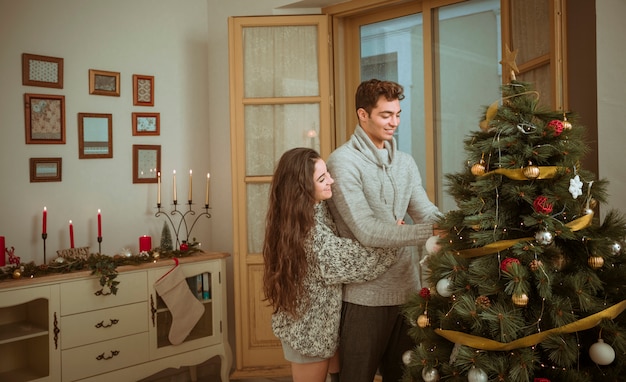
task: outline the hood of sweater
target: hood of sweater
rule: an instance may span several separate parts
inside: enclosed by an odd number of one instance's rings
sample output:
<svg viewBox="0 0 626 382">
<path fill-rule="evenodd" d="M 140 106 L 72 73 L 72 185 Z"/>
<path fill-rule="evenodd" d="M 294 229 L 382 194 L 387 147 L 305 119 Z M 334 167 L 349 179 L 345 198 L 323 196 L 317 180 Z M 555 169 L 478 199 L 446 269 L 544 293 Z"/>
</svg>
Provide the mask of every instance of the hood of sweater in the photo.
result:
<svg viewBox="0 0 626 382">
<path fill-rule="evenodd" d="M 351 143 L 357 151 L 363 154 L 365 158 L 383 168 L 391 166 L 396 152 L 396 143 L 394 139 L 384 142 L 384 149 L 380 149 L 376 147 L 361 126 L 357 125 L 355 131 L 350 140 Z"/>
</svg>

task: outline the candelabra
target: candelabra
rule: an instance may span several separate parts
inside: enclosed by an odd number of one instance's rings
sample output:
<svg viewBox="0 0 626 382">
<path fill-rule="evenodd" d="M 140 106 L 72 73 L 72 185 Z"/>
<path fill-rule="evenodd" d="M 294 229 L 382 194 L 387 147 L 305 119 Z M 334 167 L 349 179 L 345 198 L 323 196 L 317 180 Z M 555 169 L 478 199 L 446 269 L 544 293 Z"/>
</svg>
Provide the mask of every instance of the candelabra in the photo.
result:
<svg viewBox="0 0 626 382">
<path fill-rule="evenodd" d="M 173 201 L 173 209 L 168 214 L 161 210 L 161 204 L 157 202 L 157 211 L 155 215 L 157 218 L 162 215 L 167 218 L 173 230 L 176 237 L 176 248 L 180 248 L 180 234 L 184 233 L 186 237 L 185 241 L 189 244 L 189 238 L 192 231 L 199 219 L 203 216 L 207 218 L 211 218 L 209 211 L 210 208 L 208 204 L 204 204 L 204 212 L 199 213 L 197 214 L 192 208 L 192 203 L 190 199 L 187 204 L 188 208 L 185 212 L 180 211 L 177 207 L 178 206 L 177 201 Z M 190 227 L 187 222 L 187 216 L 196 216 Z M 184 232 L 181 232 L 181 228 L 184 228 Z M 177 225 L 174 221 L 178 219 Z"/>
<path fill-rule="evenodd" d="M 43 264 L 46 264 L 46 245 L 47 233 L 42 233 L 43 245 Z M 4 254 L 1 255 L 4 256 Z"/>
</svg>

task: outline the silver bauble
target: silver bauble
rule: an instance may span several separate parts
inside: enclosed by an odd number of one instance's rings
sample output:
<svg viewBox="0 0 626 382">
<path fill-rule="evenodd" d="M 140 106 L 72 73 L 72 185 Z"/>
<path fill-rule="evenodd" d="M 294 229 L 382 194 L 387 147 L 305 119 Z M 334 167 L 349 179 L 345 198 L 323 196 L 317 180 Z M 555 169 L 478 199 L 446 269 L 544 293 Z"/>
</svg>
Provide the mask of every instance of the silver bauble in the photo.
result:
<svg viewBox="0 0 626 382">
<path fill-rule="evenodd" d="M 426 382 L 434 382 L 439 381 L 440 375 L 439 377 L 439 373 L 437 369 L 432 367 L 427 366 L 422 369 L 422 379 Z"/>
<path fill-rule="evenodd" d="M 598 341 L 591 346 L 589 350 L 589 354 L 592 361 L 599 365 L 609 365 L 614 361 L 615 357 L 615 350 L 608 344 L 604 343 L 603 339 L 598 339 Z"/>
<path fill-rule="evenodd" d="M 488 380 L 488 375 L 483 370 L 479 368 L 474 367 L 469 371 L 468 376 L 468 381 L 471 382 L 487 382 Z"/>
<path fill-rule="evenodd" d="M 621 245 L 619 242 L 615 242 L 610 246 L 611 254 L 615 256 L 619 255 L 621 251 Z"/>
<path fill-rule="evenodd" d="M 538 231 L 535 235 L 535 240 L 541 245 L 548 245 L 552 243 L 554 238 L 552 233 L 548 231 Z"/>
<path fill-rule="evenodd" d="M 403 363 L 408 366 L 410 364 L 412 355 L 410 350 L 408 350 L 403 353 L 402 358 Z"/>
<path fill-rule="evenodd" d="M 453 294 L 451 288 L 451 280 L 448 278 L 443 278 L 438 281 L 436 285 L 436 289 L 439 295 L 443 297 L 449 297 Z"/>
</svg>

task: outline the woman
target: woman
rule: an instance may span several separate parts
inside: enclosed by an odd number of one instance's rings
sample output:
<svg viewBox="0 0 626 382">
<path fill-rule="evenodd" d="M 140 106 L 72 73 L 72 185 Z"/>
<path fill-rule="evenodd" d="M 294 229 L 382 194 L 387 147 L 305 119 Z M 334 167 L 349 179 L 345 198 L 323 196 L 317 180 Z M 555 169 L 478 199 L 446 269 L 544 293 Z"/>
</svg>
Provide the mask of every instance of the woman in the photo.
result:
<svg viewBox="0 0 626 382">
<path fill-rule="evenodd" d="M 277 166 L 271 185 L 263 254 L 265 263 L 264 282 L 264 295 L 274 309 L 272 317 L 272 330 L 281 341 L 286 359 L 291 362 L 293 382 L 324 382 L 329 369 L 330 361 L 338 346 L 340 314 L 342 301 L 342 284 L 365 281 L 375 278 L 389 268 L 396 261 L 396 251 L 392 249 L 368 248 L 351 239 L 339 237 L 325 201 L 332 196 L 331 185 L 334 181 L 327 171 L 325 163 L 316 151 L 308 148 L 295 148 L 284 153 Z M 338 363 L 336 358 L 330 370 L 333 379 L 337 377 Z"/>
</svg>

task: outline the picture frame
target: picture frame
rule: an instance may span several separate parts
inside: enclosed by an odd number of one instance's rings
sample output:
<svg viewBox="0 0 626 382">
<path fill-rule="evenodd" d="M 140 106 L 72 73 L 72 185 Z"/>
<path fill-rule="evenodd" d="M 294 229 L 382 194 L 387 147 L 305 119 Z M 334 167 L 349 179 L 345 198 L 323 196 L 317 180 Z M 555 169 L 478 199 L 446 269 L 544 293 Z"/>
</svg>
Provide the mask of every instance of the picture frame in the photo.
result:
<svg viewBox="0 0 626 382">
<path fill-rule="evenodd" d="M 144 113 L 132 112 L 132 125 L 133 129 L 132 134 L 134 136 L 156 136 L 160 135 L 160 113 Z"/>
<path fill-rule="evenodd" d="M 62 181 L 62 158 L 58 157 L 53 158 L 30 158 L 29 162 L 30 166 L 30 182 L 58 182 Z"/>
<path fill-rule="evenodd" d="M 112 131 L 112 114 L 92 113 L 78 113 L 78 132 L 79 154 L 79 159 L 113 158 Z"/>
<path fill-rule="evenodd" d="M 133 106 L 154 106 L 154 76 L 143 75 L 133 74 Z"/>
<path fill-rule="evenodd" d="M 62 58 L 24 53 L 22 55 L 22 84 L 26 86 L 33 86 L 63 89 L 63 77 L 64 59 Z"/>
<path fill-rule="evenodd" d="M 157 173 L 160 172 L 161 156 L 161 145 L 133 145 L 133 183 L 157 183 Z"/>
<path fill-rule="evenodd" d="M 120 97 L 120 72 L 115 72 L 89 69 L 89 93 L 93 95 L 115 96 Z"/>
<path fill-rule="evenodd" d="M 66 144 L 65 113 L 65 96 L 61 95 L 37 94 L 26 93 L 24 96 L 25 128 L 25 138 L 26 144 Z"/>
</svg>

